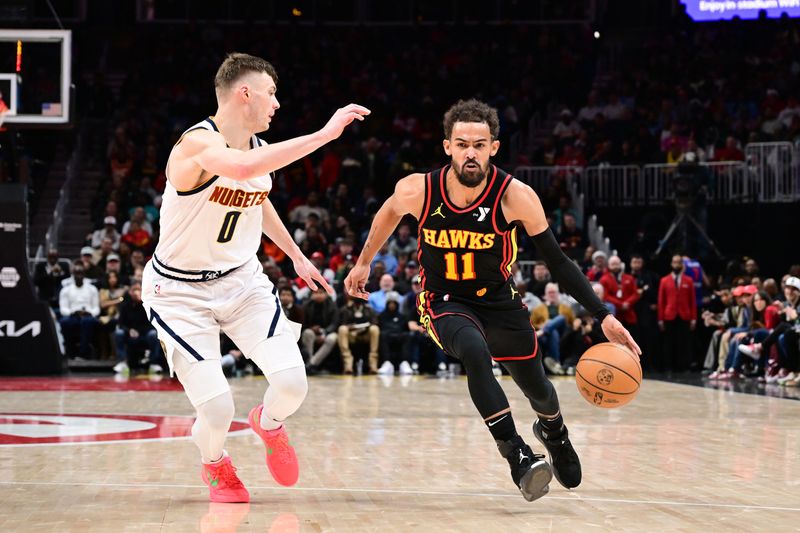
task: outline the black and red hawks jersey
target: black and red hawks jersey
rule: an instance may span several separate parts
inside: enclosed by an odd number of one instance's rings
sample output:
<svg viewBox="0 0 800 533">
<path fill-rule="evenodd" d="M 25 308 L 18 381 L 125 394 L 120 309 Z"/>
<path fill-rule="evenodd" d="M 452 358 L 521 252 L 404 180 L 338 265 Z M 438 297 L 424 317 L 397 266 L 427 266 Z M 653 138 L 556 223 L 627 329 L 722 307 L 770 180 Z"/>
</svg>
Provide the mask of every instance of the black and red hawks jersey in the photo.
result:
<svg viewBox="0 0 800 533">
<path fill-rule="evenodd" d="M 479 197 L 471 204 L 463 208 L 456 207 L 448 197 L 445 185 L 449 165 L 425 175 L 425 200 L 419 223 L 418 244 L 418 256 L 422 289 L 437 295 L 447 295 L 484 302 L 497 301 L 508 302 L 515 297 L 516 291 L 511 280 L 511 267 L 517 257 L 517 244 L 516 227 L 503 218 L 501 200 L 513 177 L 495 166 L 490 164 L 486 185 Z"/>
</svg>

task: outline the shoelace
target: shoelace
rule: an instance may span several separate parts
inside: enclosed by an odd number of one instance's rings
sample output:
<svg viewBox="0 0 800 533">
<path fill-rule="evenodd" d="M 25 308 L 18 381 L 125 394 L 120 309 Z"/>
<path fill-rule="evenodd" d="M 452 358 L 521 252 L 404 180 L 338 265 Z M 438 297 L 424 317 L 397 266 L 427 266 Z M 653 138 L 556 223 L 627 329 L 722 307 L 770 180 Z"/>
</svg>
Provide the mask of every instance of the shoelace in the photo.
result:
<svg viewBox="0 0 800 533">
<path fill-rule="evenodd" d="M 220 466 L 217 472 L 220 480 L 223 482 L 226 487 L 233 488 L 239 488 L 243 486 L 236 473 L 236 468 L 231 463 L 227 463 Z"/>
<path fill-rule="evenodd" d="M 288 440 L 288 436 L 286 433 L 282 433 L 273 439 L 271 439 L 269 444 L 272 449 L 274 454 L 282 464 L 288 464 L 292 462 L 291 455 L 291 446 Z"/>
</svg>

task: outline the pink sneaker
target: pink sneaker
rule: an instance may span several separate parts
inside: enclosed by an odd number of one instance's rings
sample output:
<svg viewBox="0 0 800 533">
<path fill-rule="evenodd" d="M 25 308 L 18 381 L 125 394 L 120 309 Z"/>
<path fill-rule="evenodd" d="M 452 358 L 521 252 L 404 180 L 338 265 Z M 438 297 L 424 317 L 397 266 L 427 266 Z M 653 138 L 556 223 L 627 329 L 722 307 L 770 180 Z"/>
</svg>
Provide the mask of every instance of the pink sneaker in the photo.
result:
<svg viewBox="0 0 800 533">
<path fill-rule="evenodd" d="M 210 464 L 203 464 L 201 472 L 201 476 L 205 484 L 209 487 L 210 499 L 212 502 L 223 503 L 247 503 L 251 500 L 249 493 L 236 474 L 236 469 L 232 464 L 230 457 L 226 455 L 223 459 L 216 463 Z"/>
<path fill-rule="evenodd" d="M 277 483 L 284 486 L 293 486 L 299 478 L 299 467 L 294 448 L 290 445 L 288 435 L 283 427 L 271 431 L 263 429 L 260 424 L 261 415 L 263 408 L 263 403 L 251 409 L 248 417 L 249 423 L 254 432 L 264 441 L 266 448 L 266 461 L 270 472 Z"/>
</svg>

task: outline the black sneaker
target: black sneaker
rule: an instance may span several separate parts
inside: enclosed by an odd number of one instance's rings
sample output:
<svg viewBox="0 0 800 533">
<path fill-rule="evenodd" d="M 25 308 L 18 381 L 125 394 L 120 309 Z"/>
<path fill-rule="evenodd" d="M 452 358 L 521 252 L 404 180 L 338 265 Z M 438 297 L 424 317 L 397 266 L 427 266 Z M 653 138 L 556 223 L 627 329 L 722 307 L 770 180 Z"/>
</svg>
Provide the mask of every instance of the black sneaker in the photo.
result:
<svg viewBox="0 0 800 533">
<path fill-rule="evenodd" d="M 562 434 L 558 437 L 546 439 L 542 431 L 541 422 L 537 419 L 533 425 L 533 432 L 535 436 L 545 447 L 548 451 L 556 479 L 567 489 L 575 488 L 581 483 L 582 475 L 581 467 L 579 459 L 568 437 L 568 432 L 565 426 Z"/>
<path fill-rule="evenodd" d="M 502 456 L 506 458 L 510 466 L 512 478 L 527 501 L 533 501 L 540 498 L 549 492 L 549 483 L 553 476 L 552 468 L 545 460 L 545 456 L 541 454 L 534 454 L 529 446 L 524 442 L 519 435 L 508 441 L 498 443 L 498 447 Z"/>
</svg>

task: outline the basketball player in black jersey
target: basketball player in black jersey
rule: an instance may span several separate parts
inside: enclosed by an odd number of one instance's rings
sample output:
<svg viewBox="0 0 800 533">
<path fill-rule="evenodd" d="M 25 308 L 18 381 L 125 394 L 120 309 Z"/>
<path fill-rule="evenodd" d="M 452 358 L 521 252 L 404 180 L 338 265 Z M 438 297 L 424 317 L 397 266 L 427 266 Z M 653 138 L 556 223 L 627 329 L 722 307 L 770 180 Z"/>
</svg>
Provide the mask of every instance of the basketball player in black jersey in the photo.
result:
<svg viewBox="0 0 800 533">
<path fill-rule="evenodd" d="M 510 272 L 516 257 L 518 227 L 530 234 L 557 282 L 595 316 L 608 340 L 626 345 L 634 354 L 642 353 L 626 329 L 609 313 L 579 269 L 563 254 L 546 222 L 545 214 L 535 191 L 489 162 L 499 149 L 497 110 L 477 100 L 458 101 L 444 116 L 444 150 L 451 158 L 450 165 L 427 174 L 413 174 L 399 181 L 393 194 L 377 212 L 359 260 L 345 280 L 346 290 L 353 296 L 368 298 L 365 288 L 372 259 L 404 215 L 411 214 L 419 220 L 418 259 L 423 290 L 418 298 L 422 324 L 446 352 L 460 360 L 465 367 L 470 395 L 511 469 L 512 478 L 528 502 L 547 494 L 553 474 L 566 489 L 578 486 L 581 481 L 581 465 L 568 437 L 555 390 L 545 375 L 528 312 L 515 288 Z M 537 415 L 532 431 L 549 452 L 552 468 L 543 455 L 534 454 L 516 430 L 507 398 L 492 372 L 492 359 L 503 364 L 530 402 Z"/>
</svg>

